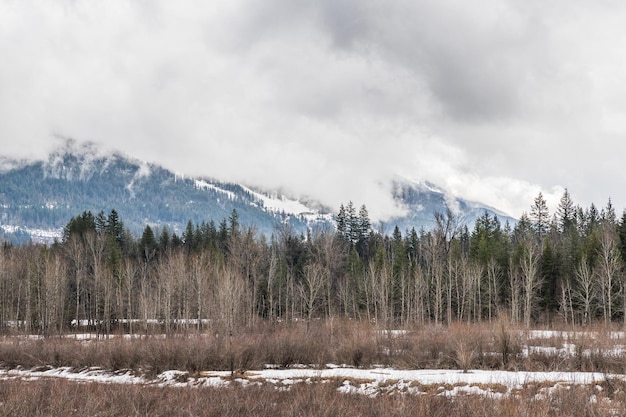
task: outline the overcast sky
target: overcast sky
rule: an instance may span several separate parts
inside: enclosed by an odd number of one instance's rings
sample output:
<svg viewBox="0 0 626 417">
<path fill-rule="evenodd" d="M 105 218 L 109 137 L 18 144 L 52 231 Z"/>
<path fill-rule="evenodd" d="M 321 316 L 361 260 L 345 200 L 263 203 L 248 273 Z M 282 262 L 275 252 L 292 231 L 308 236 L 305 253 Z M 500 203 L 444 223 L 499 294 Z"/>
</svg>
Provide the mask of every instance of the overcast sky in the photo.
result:
<svg viewBox="0 0 626 417">
<path fill-rule="evenodd" d="M 109 0 L 0 0 L 0 153 L 16 157 L 41 157 L 55 145 L 55 136 L 100 143 L 146 161 L 157 162 L 180 173 L 209 176 L 269 187 L 282 186 L 293 193 L 307 194 L 335 207 L 348 200 L 367 205 L 373 218 L 395 213 L 387 192 L 393 176 L 432 181 L 453 194 L 486 203 L 517 217 L 528 209 L 540 190 L 554 206 L 566 186 L 577 204 L 604 206 L 610 196 L 619 213 L 626 205 L 626 139 L 626 2 L 605 0 L 474 0 L 393 0 L 227 0 Z"/>
</svg>

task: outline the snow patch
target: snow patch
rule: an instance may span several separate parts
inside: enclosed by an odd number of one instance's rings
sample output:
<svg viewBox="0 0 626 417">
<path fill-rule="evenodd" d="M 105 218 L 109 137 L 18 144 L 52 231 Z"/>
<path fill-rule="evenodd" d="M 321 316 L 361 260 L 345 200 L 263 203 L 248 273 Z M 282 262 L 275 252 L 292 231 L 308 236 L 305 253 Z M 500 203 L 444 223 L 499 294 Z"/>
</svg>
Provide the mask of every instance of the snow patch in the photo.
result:
<svg viewBox="0 0 626 417">
<path fill-rule="evenodd" d="M 241 186 L 243 190 L 253 196 L 256 200 L 260 202 L 266 210 L 278 213 L 285 212 L 283 213 L 299 216 L 307 213 L 311 214 L 315 211 L 296 200 L 289 199 L 284 196 L 277 193 L 274 193 L 270 196 L 255 191 L 245 186 Z"/>
<path fill-rule="evenodd" d="M 26 233 L 31 236 L 31 240 L 35 243 L 44 243 L 48 244 L 53 242 L 56 239 L 61 239 L 63 235 L 63 228 L 49 229 L 42 229 L 32 228 L 10 225 L 1 225 L 0 223 L 0 228 L 6 233 Z"/>
<path fill-rule="evenodd" d="M 307 383 L 322 383 L 339 380 L 341 385 L 337 389 L 341 393 L 374 396 L 393 393 L 426 394 L 443 396 L 482 395 L 497 398 L 514 395 L 517 390 L 537 384 L 542 386 L 537 395 L 546 398 L 556 391 L 575 385 L 588 385 L 595 386 L 608 378 L 625 379 L 625 375 L 607 375 L 602 373 L 582 372 L 519 372 L 474 370 L 465 373 L 457 370 L 398 370 L 390 368 L 380 369 L 358 369 L 343 367 L 328 369 L 267 369 L 237 374 L 235 378 L 227 371 L 203 372 L 193 376 L 183 371 L 171 370 L 163 372 L 152 379 L 134 375 L 129 369 L 115 372 L 94 368 L 75 371 L 68 367 L 40 367 L 30 370 L 18 369 L 0 370 L 0 380 L 18 379 L 29 380 L 48 378 L 63 378 L 71 381 L 126 384 L 143 384 L 156 386 L 193 387 L 223 387 L 234 383 L 242 385 L 271 385 L 282 390 L 289 390 L 294 384 Z"/>
<path fill-rule="evenodd" d="M 220 188 L 215 185 L 208 182 L 204 180 L 195 180 L 195 187 L 199 189 L 203 189 L 206 190 L 208 189 L 213 190 L 226 195 L 230 200 L 235 200 L 236 196 L 233 192 Z"/>
</svg>

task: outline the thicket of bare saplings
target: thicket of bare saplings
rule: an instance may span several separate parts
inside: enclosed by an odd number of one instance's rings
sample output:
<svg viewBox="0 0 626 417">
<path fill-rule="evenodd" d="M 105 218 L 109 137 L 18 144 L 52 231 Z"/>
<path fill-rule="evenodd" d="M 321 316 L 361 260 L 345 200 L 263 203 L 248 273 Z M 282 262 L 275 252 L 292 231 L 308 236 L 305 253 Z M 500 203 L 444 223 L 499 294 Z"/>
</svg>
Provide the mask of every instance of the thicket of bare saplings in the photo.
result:
<svg viewBox="0 0 626 417">
<path fill-rule="evenodd" d="M 105 339 L 88 339 L 70 337 L 53 337 L 41 338 L 6 336 L 0 340 L 0 366 L 7 368 L 46 369 L 57 367 L 69 367 L 75 370 L 96 367 L 113 371 L 130 369 L 134 374 L 151 378 L 165 371 L 175 369 L 193 376 L 205 371 L 230 371 L 240 375 L 249 370 L 263 369 L 268 364 L 286 368 L 302 365 L 323 368 L 328 364 L 344 365 L 365 368 L 376 366 L 393 367 L 399 369 L 458 369 L 466 371 L 470 369 L 524 371 L 585 371 L 624 374 L 626 365 L 623 349 L 615 349 L 623 343 L 623 339 L 615 339 L 613 333 L 596 325 L 593 332 L 577 330 L 538 338 L 506 321 L 490 323 L 454 323 L 448 326 L 430 324 L 402 332 L 381 330 L 374 324 L 362 321 L 335 320 L 331 322 L 315 321 L 309 325 L 303 322 L 261 323 L 256 327 L 234 332 L 232 337 L 219 331 L 181 334 L 164 337 L 160 335 L 129 337 L 116 336 Z M 563 346 L 571 346 L 564 355 Z"/>
<path fill-rule="evenodd" d="M 257 235 L 254 229 L 240 226 L 236 212 L 220 223 L 189 224 L 180 237 L 165 228 L 155 231 L 147 225 L 141 238 L 133 239 L 114 210 L 108 215 L 86 212 L 70 220 L 61 241 L 51 246 L 38 245 L 12 246 L 4 243 L 0 251 L 0 330 L 51 335 L 72 331 L 78 326 L 100 334 L 160 332 L 168 335 L 204 331 L 234 336 L 263 323 L 341 319 L 374 322 L 381 328 L 492 321 L 504 312 L 513 323 L 528 325 L 558 321 L 572 325 L 601 321 L 607 324 L 626 321 L 626 276 L 623 271 L 626 242 L 626 213 L 619 222 L 610 203 L 599 212 L 593 205 L 585 210 L 574 205 L 566 191 L 555 214 L 551 216 L 541 194 L 515 226 L 501 225 L 498 219 L 485 213 L 470 232 L 451 212 L 435 215 L 436 225 L 432 231 L 394 230 L 390 236 L 372 230 L 365 206 L 357 212 L 351 203 L 339 210 L 336 230 L 315 231 L 302 236 L 281 225 L 270 238 Z"/>
</svg>

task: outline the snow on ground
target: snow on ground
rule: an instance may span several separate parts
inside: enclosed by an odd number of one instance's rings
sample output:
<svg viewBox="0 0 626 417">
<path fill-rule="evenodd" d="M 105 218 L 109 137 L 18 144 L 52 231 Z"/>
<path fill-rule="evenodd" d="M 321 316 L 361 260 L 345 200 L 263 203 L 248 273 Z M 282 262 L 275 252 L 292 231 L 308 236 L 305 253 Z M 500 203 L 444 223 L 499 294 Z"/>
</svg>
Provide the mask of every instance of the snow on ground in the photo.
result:
<svg viewBox="0 0 626 417">
<path fill-rule="evenodd" d="M 25 380 L 60 378 L 82 383 L 91 382 L 123 384 L 141 384 L 157 386 L 188 387 L 223 387 L 231 384 L 250 385 L 270 385 L 283 390 L 300 383 L 337 383 L 339 392 L 372 396 L 392 393 L 427 394 L 448 396 L 465 395 L 485 395 L 496 398 L 514 394 L 518 390 L 532 386 L 540 386 L 539 395 L 547 395 L 555 388 L 576 385 L 597 385 L 608 379 L 625 379 L 625 375 L 608 375 L 600 373 L 572 372 L 519 372 L 474 370 L 466 373 L 456 370 L 399 370 L 387 368 L 373 369 L 359 369 L 344 367 L 332 367 L 325 369 L 267 369 L 232 375 L 227 371 L 204 372 L 199 376 L 192 376 L 185 372 L 172 370 L 161 373 L 154 379 L 136 376 L 129 371 L 108 372 L 98 368 L 91 368 L 75 371 L 68 367 L 58 368 L 44 367 L 30 370 L 18 369 L 0 370 L 0 380 L 18 379 Z"/>
<path fill-rule="evenodd" d="M 103 370 L 99 368 L 90 368 L 77 371 L 67 367 L 56 368 L 48 367 L 42 367 L 29 370 L 19 369 L 0 370 L 0 380 L 20 379 L 23 380 L 35 380 L 47 378 L 60 378 L 77 382 L 95 382 L 125 384 L 142 384 L 146 382 L 144 378 L 133 376 L 130 371 L 126 371 L 112 372 Z"/>
<path fill-rule="evenodd" d="M 597 331 L 568 331 L 546 330 L 529 330 L 525 331 L 520 331 L 521 335 L 525 336 L 529 339 L 584 339 L 582 338 L 597 339 L 601 334 Z M 610 331 L 605 334 L 610 339 L 615 340 L 626 339 L 626 332 L 622 331 Z"/>
<path fill-rule="evenodd" d="M 522 351 L 523 356 L 529 356 L 533 354 L 539 354 L 559 356 L 565 358 L 580 355 L 588 357 L 594 354 L 600 354 L 604 356 L 608 356 L 617 357 L 626 353 L 626 332 L 622 331 L 610 331 L 606 332 L 590 331 L 566 331 L 544 330 L 526 330 L 518 332 L 520 337 L 526 341 Z M 541 341 L 547 341 L 548 345 L 544 346 Z"/>
</svg>

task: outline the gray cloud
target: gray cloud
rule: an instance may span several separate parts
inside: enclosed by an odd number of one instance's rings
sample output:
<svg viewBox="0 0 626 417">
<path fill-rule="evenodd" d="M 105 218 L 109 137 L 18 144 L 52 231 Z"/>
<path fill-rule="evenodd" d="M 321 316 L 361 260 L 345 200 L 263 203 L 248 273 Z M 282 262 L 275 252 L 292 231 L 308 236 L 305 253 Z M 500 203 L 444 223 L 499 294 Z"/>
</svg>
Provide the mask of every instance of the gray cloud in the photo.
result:
<svg viewBox="0 0 626 417">
<path fill-rule="evenodd" d="M 349 199 L 367 204 L 372 214 L 381 218 L 398 211 L 385 196 L 389 182 L 396 175 L 433 181 L 450 191 L 491 204 L 518 216 L 540 190 L 555 202 L 565 186 L 583 206 L 593 201 L 600 205 L 610 196 L 618 208 L 626 207 L 626 199 L 618 195 L 625 169 L 619 157 L 624 151 L 626 84 L 622 81 L 626 60 L 624 53 L 626 6 L 606 0 L 591 4 L 583 1 L 527 2 L 480 0 L 469 5 L 461 0 L 384 2 L 380 0 L 296 2 L 286 0 L 201 2 L 196 0 L 90 2 L 86 1 L 0 0 L 0 109 L 2 153 L 18 156 L 41 156 L 52 147 L 54 134 L 95 141 L 182 172 L 250 182 L 267 187 L 283 186 L 296 193 L 307 193 L 333 206 Z"/>
</svg>

